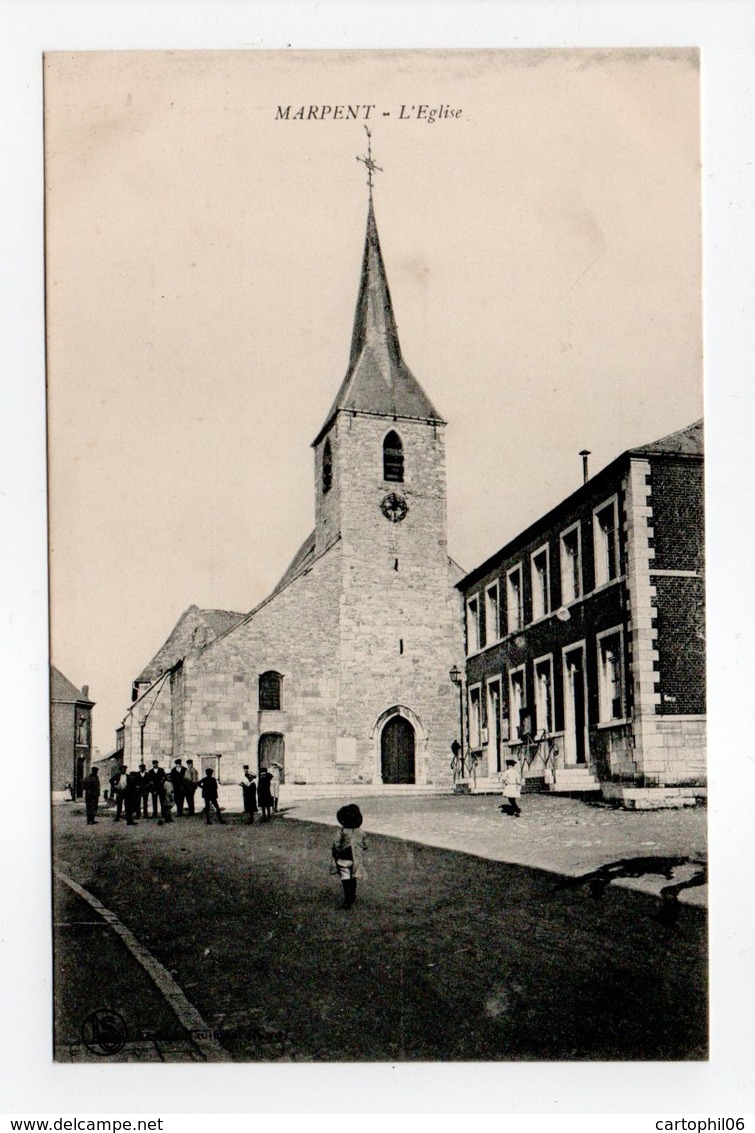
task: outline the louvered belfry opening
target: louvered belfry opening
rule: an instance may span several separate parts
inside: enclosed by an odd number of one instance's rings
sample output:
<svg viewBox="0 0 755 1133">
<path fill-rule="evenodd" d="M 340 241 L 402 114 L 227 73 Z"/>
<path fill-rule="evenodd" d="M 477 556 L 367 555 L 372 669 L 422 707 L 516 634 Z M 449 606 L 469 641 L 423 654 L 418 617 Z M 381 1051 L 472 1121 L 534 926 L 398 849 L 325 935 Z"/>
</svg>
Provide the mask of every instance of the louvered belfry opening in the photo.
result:
<svg viewBox="0 0 755 1133">
<path fill-rule="evenodd" d="M 400 438 L 395 430 L 391 430 L 384 439 L 383 446 L 383 476 L 385 481 L 402 483 L 404 479 L 404 459 L 403 446 Z"/>
</svg>

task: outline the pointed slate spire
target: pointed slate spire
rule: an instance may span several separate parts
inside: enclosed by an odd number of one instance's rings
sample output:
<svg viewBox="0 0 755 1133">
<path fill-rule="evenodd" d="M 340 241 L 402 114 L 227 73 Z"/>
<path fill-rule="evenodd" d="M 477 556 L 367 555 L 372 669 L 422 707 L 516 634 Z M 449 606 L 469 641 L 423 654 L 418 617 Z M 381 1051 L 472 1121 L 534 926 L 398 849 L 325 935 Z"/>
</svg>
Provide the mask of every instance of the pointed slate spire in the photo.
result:
<svg viewBox="0 0 755 1133">
<path fill-rule="evenodd" d="M 403 359 L 378 234 L 372 199 L 370 191 L 365 244 L 348 369 L 334 402 L 314 443 L 318 444 L 339 409 L 389 417 L 402 417 L 444 423 Z"/>
</svg>

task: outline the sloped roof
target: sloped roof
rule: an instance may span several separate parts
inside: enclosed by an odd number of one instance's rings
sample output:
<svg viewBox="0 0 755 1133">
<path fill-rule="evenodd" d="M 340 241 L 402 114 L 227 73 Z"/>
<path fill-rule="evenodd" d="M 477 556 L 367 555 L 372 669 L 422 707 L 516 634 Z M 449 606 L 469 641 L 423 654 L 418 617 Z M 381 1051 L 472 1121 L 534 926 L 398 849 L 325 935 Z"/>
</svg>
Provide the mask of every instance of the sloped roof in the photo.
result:
<svg viewBox="0 0 755 1133">
<path fill-rule="evenodd" d="M 347 372 L 322 428 L 313 443 L 317 444 L 330 425 L 337 412 L 343 410 L 390 417 L 403 417 L 444 423 L 420 385 L 403 360 L 375 219 L 373 204 L 370 197 L 362 269 Z"/>
<path fill-rule="evenodd" d="M 64 703 L 77 702 L 92 703 L 88 698 L 83 696 L 82 690 L 78 688 L 53 665 L 50 665 L 50 695 L 51 701 Z"/>
<path fill-rule="evenodd" d="M 704 420 L 702 418 L 683 429 L 668 435 L 656 441 L 629 451 L 634 455 L 658 455 L 662 454 L 694 456 L 704 456 Z"/>
<path fill-rule="evenodd" d="M 245 616 L 240 613 L 221 610 L 202 610 L 193 604 L 182 614 L 168 638 L 136 679 L 136 683 L 151 683 L 163 673 L 185 657 L 192 646 L 192 640 L 196 629 L 202 626 L 206 627 L 213 638 L 218 637 L 239 622 Z"/>
<path fill-rule="evenodd" d="M 239 621 L 244 615 L 240 613 L 222 610 L 200 610 L 200 613 L 205 623 L 218 635 L 225 632 Z"/>
<path fill-rule="evenodd" d="M 272 592 L 273 595 L 285 587 L 307 568 L 314 558 L 316 532 L 314 530 L 302 544 L 284 573 Z"/>
<path fill-rule="evenodd" d="M 704 454 L 703 447 L 703 418 L 682 429 L 641 447 L 626 450 L 570 494 L 509 540 L 500 548 L 470 572 L 457 584 L 457 588 L 463 591 L 474 584 L 487 573 L 504 561 L 519 547 L 527 544 L 540 531 L 550 527 L 556 518 L 568 512 L 593 490 L 596 481 L 610 478 L 623 463 L 637 456 L 673 456 L 689 458 L 702 458 Z"/>
</svg>

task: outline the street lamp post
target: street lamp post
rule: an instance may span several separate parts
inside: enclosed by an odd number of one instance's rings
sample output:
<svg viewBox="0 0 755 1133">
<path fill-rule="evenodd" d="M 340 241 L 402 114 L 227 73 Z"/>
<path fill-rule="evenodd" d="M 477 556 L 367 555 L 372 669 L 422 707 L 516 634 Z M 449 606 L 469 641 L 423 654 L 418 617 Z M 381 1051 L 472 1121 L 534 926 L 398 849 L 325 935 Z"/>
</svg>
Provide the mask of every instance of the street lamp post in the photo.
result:
<svg viewBox="0 0 755 1133">
<path fill-rule="evenodd" d="M 460 763 L 461 776 L 463 777 L 465 765 L 464 740 L 463 705 L 463 675 L 460 669 L 455 664 L 448 674 L 454 685 L 458 687 L 459 695 Z"/>
</svg>

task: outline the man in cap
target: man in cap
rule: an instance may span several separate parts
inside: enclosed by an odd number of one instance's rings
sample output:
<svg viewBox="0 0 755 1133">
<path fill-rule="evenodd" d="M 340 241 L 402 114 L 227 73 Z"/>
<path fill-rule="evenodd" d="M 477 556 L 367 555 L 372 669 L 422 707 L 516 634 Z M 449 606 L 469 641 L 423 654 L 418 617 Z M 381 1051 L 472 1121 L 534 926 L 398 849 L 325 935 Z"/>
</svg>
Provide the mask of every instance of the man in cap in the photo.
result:
<svg viewBox="0 0 755 1133">
<path fill-rule="evenodd" d="M 184 796 L 184 785 L 185 769 L 182 764 L 182 760 L 180 757 L 174 760 L 174 766 L 170 773 L 170 777 L 173 787 L 176 806 L 176 812 L 178 816 L 183 816 Z"/>
<path fill-rule="evenodd" d="M 204 808 L 206 819 L 208 825 L 212 824 L 211 813 L 211 808 L 214 807 L 219 823 L 225 823 L 218 802 L 218 784 L 214 777 L 213 772 L 211 768 L 207 768 L 205 772 L 205 778 L 201 780 L 200 788 L 204 799 Z"/>
<path fill-rule="evenodd" d="M 141 794 L 141 783 L 138 770 L 127 772 L 124 799 L 126 819 L 127 825 L 136 825 L 135 816 L 138 816 L 140 812 Z"/>
<path fill-rule="evenodd" d="M 254 815 L 257 811 L 257 797 L 256 776 L 250 772 L 249 765 L 243 765 L 243 777 L 241 783 L 242 790 L 244 811 L 247 816 L 247 824 L 254 824 Z"/>
<path fill-rule="evenodd" d="M 147 773 L 146 779 L 148 795 L 152 802 L 152 818 L 158 818 L 158 804 L 162 810 L 162 797 L 163 785 L 166 778 L 166 773 L 164 769 L 160 767 L 158 760 L 153 759 L 151 768 Z"/>
<path fill-rule="evenodd" d="M 128 774 L 126 764 L 121 764 L 120 769 L 117 776 L 114 776 L 113 786 L 116 804 L 116 813 L 114 821 L 119 821 L 123 810 L 126 799 L 127 779 Z"/>
<path fill-rule="evenodd" d="M 86 818 L 87 824 L 95 824 L 96 820 L 96 815 L 100 794 L 100 781 L 97 767 L 92 767 L 90 773 L 84 780 L 83 784 L 86 812 Z"/>
<path fill-rule="evenodd" d="M 138 772 L 140 784 L 140 796 L 141 812 L 145 820 L 148 816 L 149 776 L 145 763 L 141 763 L 138 768 Z"/>
<path fill-rule="evenodd" d="M 187 809 L 187 813 L 190 817 L 195 815 L 195 794 L 199 780 L 199 776 L 191 758 L 187 758 L 185 772 L 183 782 L 184 797 Z"/>
</svg>

